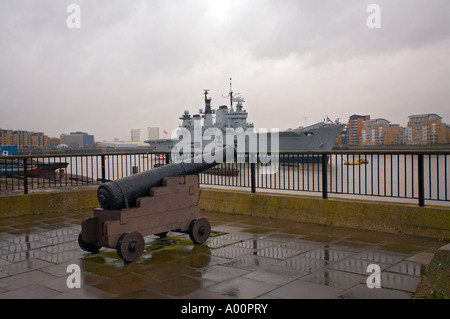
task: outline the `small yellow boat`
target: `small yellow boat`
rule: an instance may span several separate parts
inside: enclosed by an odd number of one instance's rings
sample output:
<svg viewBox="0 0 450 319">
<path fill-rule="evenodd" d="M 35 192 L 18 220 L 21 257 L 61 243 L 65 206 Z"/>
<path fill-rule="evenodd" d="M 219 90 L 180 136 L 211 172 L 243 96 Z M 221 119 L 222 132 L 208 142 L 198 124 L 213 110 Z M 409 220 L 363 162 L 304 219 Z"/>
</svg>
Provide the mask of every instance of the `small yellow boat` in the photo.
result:
<svg viewBox="0 0 450 319">
<path fill-rule="evenodd" d="M 360 159 L 362 160 L 358 160 L 354 162 L 344 162 L 344 165 L 353 165 L 368 164 L 368 160 L 364 159 Z"/>
</svg>

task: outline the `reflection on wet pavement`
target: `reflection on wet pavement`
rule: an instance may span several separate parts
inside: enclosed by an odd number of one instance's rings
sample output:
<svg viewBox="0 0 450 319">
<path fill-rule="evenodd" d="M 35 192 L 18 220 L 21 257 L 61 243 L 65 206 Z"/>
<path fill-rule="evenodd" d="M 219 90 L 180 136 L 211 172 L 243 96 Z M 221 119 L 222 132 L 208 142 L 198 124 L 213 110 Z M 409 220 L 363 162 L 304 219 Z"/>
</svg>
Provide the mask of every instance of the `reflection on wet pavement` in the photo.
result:
<svg viewBox="0 0 450 319">
<path fill-rule="evenodd" d="M 145 236 L 145 250 L 137 262 L 125 264 L 114 249 L 102 248 L 99 254 L 92 255 L 81 250 L 77 242 L 81 220 L 91 215 L 91 211 L 80 213 L 3 218 L 0 227 L 0 299 L 15 298 L 284 298 L 411 298 L 426 264 L 414 260 L 424 260 L 414 257 L 419 254 L 430 254 L 446 243 L 433 240 L 343 228 L 339 228 L 254 217 L 202 212 L 212 225 L 212 235 L 204 245 L 194 245 L 187 234 L 171 232 L 163 240 L 156 236 Z M 381 289 L 369 289 L 366 284 L 369 274 L 366 267 L 371 264 L 378 264 L 381 269 Z M 73 264 L 80 266 L 81 274 L 81 288 L 68 288 L 67 283 L 67 266 Z"/>
</svg>

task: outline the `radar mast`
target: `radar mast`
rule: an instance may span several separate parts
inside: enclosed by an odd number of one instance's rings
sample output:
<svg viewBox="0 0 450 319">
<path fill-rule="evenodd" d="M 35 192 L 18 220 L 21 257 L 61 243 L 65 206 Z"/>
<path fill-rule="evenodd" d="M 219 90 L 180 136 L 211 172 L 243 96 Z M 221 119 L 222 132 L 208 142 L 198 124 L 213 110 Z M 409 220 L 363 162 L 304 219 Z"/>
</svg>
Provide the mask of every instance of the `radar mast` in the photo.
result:
<svg viewBox="0 0 450 319">
<path fill-rule="evenodd" d="M 232 82 L 232 78 L 230 78 L 230 90 L 229 94 L 230 98 L 230 106 L 232 112 L 233 110 L 233 97 Z"/>
<path fill-rule="evenodd" d="M 205 103 L 204 122 L 204 126 L 207 128 L 209 128 L 213 126 L 212 118 L 211 99 L 212 98 L 208 98 L 208 95 L 209 89 L 204 89 L 204 94 L 205 98 L 204 99 Z"/>
</svg>

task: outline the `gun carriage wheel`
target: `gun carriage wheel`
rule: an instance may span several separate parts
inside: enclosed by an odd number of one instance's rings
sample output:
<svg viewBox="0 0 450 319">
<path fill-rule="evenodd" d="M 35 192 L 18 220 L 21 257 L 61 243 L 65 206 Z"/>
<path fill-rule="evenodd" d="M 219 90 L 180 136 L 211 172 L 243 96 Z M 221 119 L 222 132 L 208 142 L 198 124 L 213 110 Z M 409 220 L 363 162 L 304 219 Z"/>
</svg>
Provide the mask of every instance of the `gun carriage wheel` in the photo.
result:
<svg viewBox="0 0 450 319">
<path fill-rule="evenodd" d="M 122 234 L 117 243 L 117 247 L 116 247 L 118 255 L 123 259 L 128 262 L 132 262 L 138 259 L 142 254 L 144 249 L 145 243 L 143 236 L 137 232 L 129 232 Z"/>
<path fill-rule="evenodd" d="M 101 247 L 96 245 L 93 243 L 88 243 L 82 240 L 82 233 L 81 231 L 78 237 L 78 243 L 81 249 L 85 251 L 89 252 L 93 254 L 98 254 Z"/>
<path fill-rule="evenodd" d="M 211 229 L 210 224 L 207 219 L 200 217 L 199 218 L 192 220 L 189 227 L 189 236 L 192 241 L 197 244 L 203 244 L 209 237 Z"/>
</svg>

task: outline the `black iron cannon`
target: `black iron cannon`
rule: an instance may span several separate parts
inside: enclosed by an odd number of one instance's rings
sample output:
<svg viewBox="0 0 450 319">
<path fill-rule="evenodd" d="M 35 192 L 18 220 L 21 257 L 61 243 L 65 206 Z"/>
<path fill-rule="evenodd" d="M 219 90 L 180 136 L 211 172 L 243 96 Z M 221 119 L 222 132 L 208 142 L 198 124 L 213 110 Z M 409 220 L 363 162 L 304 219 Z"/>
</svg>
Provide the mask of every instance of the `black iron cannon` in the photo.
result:
<svg viewBox="0 0 450 319">
<path fill-rule="evenodd" d="M 174 176 L 192 175 L 197 174 L 210 168 L 218 164 L 214 158 L 220 158 L 224 163 L 226 154 L 230 152 L 234 152 L 234 147 L 228 146 L 218 151 L 221 154 L 215 153 L 209 153 L 185 160 L 179 163 L 173 163 L 133 175 L 122 178 L 118 180 L 108 182 L 99 186 L 97 193 L 98 201 L 103 209 L 113 210 L 117 210 L 136 206 L 136 202 L 138 198 L 148 195 L 149 190 L 153 187 L 161 186 L 164 178 Z"/>
<path fill-rule="evenodd" d="M 187 232 L 194 243 L 203 244 L 209 237 L 211 228 L 208 220 L 199 216 L 199 187 L 198 174 L 226 160 L 226 155 L 235 154 L 234 146 L 228 146 L 216 152 L 202 155 L 177 163 L 170 164 L 100 185 L 97 191 L 98 198 L 101 208 L 94 209 L 94 216 L 82 221 L 82 230 L 78 239 L 79 245 L 83 250 L 93 253 L 98 253 L 101 247 L 115 248 L 121 258 L 128 262 L 137 260 L 141 255 L 144 249 L 144 236 L 153 235 L 164 236 L 170 231 Z"/>
</svg>

